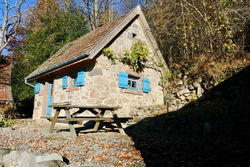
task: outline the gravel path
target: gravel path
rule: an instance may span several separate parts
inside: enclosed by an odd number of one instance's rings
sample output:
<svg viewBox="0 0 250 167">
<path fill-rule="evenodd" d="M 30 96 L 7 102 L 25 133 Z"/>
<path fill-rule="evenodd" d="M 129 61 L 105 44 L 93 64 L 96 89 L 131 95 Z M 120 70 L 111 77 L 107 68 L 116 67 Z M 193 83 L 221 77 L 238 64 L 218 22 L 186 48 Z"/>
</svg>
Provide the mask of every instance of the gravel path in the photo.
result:
<svg viewBox="0 0 250 167">
<path fill-rule="evenodd" d="M 57 153 L 66 158 L 71 162 L 73 162 L 82 166 L 141 166 L 145 166 L 143 159 L 140 152 L 134 147 L 134 143 L 130 137 L 113 132 L 103 132 L 83 134 L 79 135 L 76 140 L 71 140 L 69 132 L 60 132 L 49 134 L 47 132 L 49 128 L 49 123 L 45 122 L 37 122 L 30 120 L 17 120 L 15 124 L 12 128 L 0 128 L 0 148 L 8 148 L 12 150 L 26 150 L 34 152 L 53 152 Z"/>
</svg>

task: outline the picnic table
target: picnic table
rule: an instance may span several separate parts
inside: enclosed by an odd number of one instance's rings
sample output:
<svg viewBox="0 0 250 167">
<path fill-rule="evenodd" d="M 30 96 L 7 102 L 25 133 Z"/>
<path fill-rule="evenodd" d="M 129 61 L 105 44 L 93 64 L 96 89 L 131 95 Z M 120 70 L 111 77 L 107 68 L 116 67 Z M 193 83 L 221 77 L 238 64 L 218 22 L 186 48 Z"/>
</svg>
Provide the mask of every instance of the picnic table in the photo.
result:
<svg viewBox="0 0 250 167">
<path fill-rule="evenodd" d="M 79 121 L 95 121 L 95 124 L 93 130 L 94 132 L 98 131 L 101 122 L 107 122 L 115 124 L 121 134 L 125 134 L 124 130 L 121 123 L 125 122 L 129 119 L 132 119 L 128 117 L 118 117 L 115 111 L 116 111 L 122 107 L 118 106 L 106 106 L 98 105 L 92 106 L 80 105 L 60 104 L 53 104 L 48 107 L 55 108 L 55 112 L 54 116 L 41 116 L 41 118 L 43 118 L 48 119 L 52 121 L 49 131 L 51 134 L 55 126 L 56 122 L 63 122 L 68 123 L 70 131 L 73 137 L 77 137 L 77 134 L 75 129 L 73 123 Z M 84 112 L 85 111 L 89 111 L 96 116 L 93 117 L 79 116 L 76 116 Z M 107 111 L 111 112 L 112 116 L 113 117 L 104 117 L 105 112 Z M 80 109 L 72 114 L 71 115 L 69 110 L 75 108 Z M 65 110 L 65 116 L 59 116 L 61 110 Z"/>
</svg>

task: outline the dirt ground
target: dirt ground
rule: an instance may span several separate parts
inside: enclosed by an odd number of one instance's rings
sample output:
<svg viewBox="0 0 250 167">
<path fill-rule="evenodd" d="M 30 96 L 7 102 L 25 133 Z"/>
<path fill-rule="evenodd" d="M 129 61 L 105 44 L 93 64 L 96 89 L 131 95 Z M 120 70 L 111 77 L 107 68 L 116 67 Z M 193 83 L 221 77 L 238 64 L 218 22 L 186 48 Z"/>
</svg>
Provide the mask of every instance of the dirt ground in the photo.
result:
<svg viewBox="0 0 250 167">
<path fill-rule="evenodd" d="M 126 135 L 122 135 L 117 132 L 112 132 L 104 131 L 93 133 L 79 133 L 79 136 L 74 140 L 71 136 L 67 126 L 61 124 L 57 124 L 55 128 L 55 132 L 51 134 L 48 133 L 50 122 L 44 120 L 42 121 L 36 121 L 29 119 L 24 119 L 20 120 L 14 120 L 15 124 L 10 127 L 4 128 L 0 128 L 0 148 L 15 150 L 25 150 L 33 152 L 54 152 L 59 154 L 65 158 L 70 162 L 73 162 L 82 166 L 146 166 L 140 152 L 135 148 L 134 143 L 130 137 Z M 58 130 L 60 129 L 65 129 L 62 131 Z"/>
</svg>

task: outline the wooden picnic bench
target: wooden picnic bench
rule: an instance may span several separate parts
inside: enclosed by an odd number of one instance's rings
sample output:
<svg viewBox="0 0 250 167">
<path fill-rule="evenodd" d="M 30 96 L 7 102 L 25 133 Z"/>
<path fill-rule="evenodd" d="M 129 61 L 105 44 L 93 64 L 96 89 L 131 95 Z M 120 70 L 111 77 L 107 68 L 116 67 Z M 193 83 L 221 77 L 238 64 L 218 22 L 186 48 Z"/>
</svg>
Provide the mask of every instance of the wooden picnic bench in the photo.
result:
<svg viewBox="0 0 250 167">
<path fill-rule="evenodd" d="M 41 116 L 41 118 L 44 118 L 49 120 L 52 121 L 49 131 L 51 134 L 55 126 L 56 122 L 59 122 L 68 123 L 71 134 L 76 138 L 77 134 L 73 125 L 74 122 L 81 121 L 95 121 L 95 125 L 93 129 L 95 133 L 99 128 L 101 122 L 105 122 L 114 123 L 117 127 L 119 131 L 121 134 L 125 134 L 125 133 L 121 124 L 125 122 L 129 119 L 132 119 L 128 117 L 118 117 L 115 111 L 121 108 L 120 106 L 112 106 L 114 107 L 106 106 L 90 106 L 80 105 L 60 104 L 53 104 L 48 107 L 50 107 L 55 109 L 55 115 L 53 116 Z M 93 117 L 79 116 L 76 116 L 84 112 L 85 111 L 89 111 L 96 116 Z M 112 115 L 112 117 L 104 117 L 104 115 L 106 111 L 110 111 Z M 72 114 L 71 115 L 69 110 L 75 108 L 80 109 Z M 61 110 L 65 110 L 65 115 L 67 116 L 59 116 Z"/>
</svg>

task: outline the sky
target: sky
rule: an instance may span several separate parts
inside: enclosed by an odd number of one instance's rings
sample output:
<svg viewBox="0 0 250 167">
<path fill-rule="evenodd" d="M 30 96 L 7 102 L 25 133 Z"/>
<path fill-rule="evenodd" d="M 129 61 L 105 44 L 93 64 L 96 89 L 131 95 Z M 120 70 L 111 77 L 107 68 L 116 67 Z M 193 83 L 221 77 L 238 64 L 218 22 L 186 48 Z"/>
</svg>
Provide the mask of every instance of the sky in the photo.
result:
<svg viewBox="0 0 250 167">
<path fill-rule="evenodd" d="M 25 1 L 22 5 L 21 11 L 22 10 L 25 14 L 25 10 L 26 11 L 34 5 L 36 4 L 37 0 L 25 0 Z M 4 13 L 5 7 L 5 0 L 0 0 L 0 27 L 2 26 L 3 22 Z M 119 11 L 118 15 L 121 15 L 122 13 L 121 9 L 121 5 L 122 1 L 120 0 L 115 0 L 113 1 L 115 5 L 113 6 L 115 10 L 118 10 Z M 7 0 L 9 5 L 10 6 L 14 5 L 16 2 L 16 0 Z M 14 9 L 9 12 L 9 16 L 12 16 L 14 13 L 15 15 L 16 9 Z M 8 51 L 5 49 L 2 54 L 4 55 L 8 55 Z M 17 1 L 20 2 L 20 0 Z M 78 2 L 78 1 L 78 0 L 75 1 Z M 81 0 L 79 1 L 79 2 L 81 1 Z"/>
<path fill-rule="evenodd" d="M 5 0 L 0 0 L 0 26 L 1 28 L 3 24 L 3 20 L 5 8 Z M 22 5 L 22 6 L 21 10 L 24 11 L 25 11 L 30 7 L 31 7 L 35 4 L 36 0 L 26 0 Z M 8 0 L 8 3 L 9 7 L 13 5 L 15 5 L 16 1 L 17 0 Z M 12 11 L 11 9 L 9 12 L 9 16 L 11 16 L 15 14 L 16 13 L 16 9 L 14 7 Z M 5 49 L 2 54 L 4 55 L 8 55 L 8 51 Z"/>
</svg>

